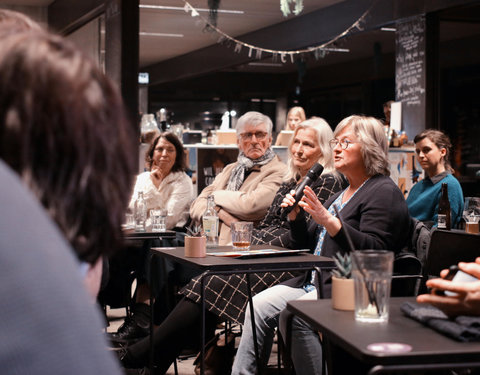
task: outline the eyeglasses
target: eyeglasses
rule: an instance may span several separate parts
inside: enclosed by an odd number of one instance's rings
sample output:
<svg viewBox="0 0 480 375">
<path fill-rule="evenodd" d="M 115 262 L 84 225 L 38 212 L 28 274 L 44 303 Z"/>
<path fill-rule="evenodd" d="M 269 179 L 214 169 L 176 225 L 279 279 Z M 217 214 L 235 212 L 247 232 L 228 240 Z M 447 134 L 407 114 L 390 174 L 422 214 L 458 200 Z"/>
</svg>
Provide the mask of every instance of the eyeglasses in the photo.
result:
<svg viewBox="0 0 480 375">
<path fill-rule="evenodd" d="M 359 142 L 348 141 L 350 140 L 345 139 L 341 141 L 340 141 L 337 139 L 333 139 L 329 141 L 330 146 L 333 150 L 335 148 L 340 144 L 341 149 L 346 150 L 350 144 L 357 143 Z"/>
<path fill-rule="evenodd" d="M 255 136 L 257 140 L 261 140 L 265 139 L 268 134 L 269 133 L 259 131 L 254 133 L 249 132 L 240 134 L 240 136 L 242 139 L 243 140 L 251 140 L 253 136 Z"/>
</svg>

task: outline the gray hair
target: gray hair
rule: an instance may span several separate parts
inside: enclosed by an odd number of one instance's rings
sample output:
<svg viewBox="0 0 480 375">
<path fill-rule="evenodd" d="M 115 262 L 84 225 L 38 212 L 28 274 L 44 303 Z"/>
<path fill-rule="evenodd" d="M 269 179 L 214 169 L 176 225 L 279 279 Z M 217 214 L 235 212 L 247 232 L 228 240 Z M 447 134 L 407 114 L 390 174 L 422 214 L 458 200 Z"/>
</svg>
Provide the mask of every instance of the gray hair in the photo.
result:
<svg viewBox="0 0 480 375">
<path fill-rule="evenodd" d="M 267 116 L 259 112 L 253 111 L 247 112 L 238 119 L 236 126 L 236 131 L 237 137 L 242 133 L 244 129 L 247 124 L 252 125 L 256 127 L 262 124 L 266 124 L 268 135 L 271 136 L 272 132 L 273 124 L 271 119 Z"/>
<path fill-rule="evenodd" d="M 288 150 L 289 157 L 287 162 L 288 168 L 286 175 L 284 179 L 288 181 L 293 178 L 297 180 L 300 177 L 298 168 L 294 165 L 291 153 L 291 148 L 298 131 L 302 129 L 311 129 L 315 131 L 317 142 L 323 155 L 316 161 L 323 165 L 324 169 L 322 173 L 337 173 L 334 168 L 333 156 L 333 152 L 330 146 L 329 142 L 333 137 L 333 132 L 330 126 L 323 118 L 315 117 L 301 122 L 296 128 L 290 142 Z"/>
<path fill-rule="evenodd" d="M 362 156 L 367 175 L 372 176 L 378 174 L 389 176 L 390 174 L 388 156 L 388 143 L 382 123 L 377 118 L 357 115 L 352 115 L 342 120 L 337 126 L 334 132 L 335 137 L 346 128 L 350 126 L 352 130 L 357 137 L 361 145 Z"/>
</svg>

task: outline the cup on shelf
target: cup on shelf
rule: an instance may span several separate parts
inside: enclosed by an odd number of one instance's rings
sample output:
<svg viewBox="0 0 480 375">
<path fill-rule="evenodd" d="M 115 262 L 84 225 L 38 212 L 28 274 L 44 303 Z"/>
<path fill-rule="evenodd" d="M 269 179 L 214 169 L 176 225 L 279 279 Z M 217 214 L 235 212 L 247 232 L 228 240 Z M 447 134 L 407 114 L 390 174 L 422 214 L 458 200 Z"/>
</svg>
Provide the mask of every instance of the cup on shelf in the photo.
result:
<svg viewBox="0 0 480 375">
<path fill-rule="evenodd" d="M 354 279 L 355 289 L 355 320 L 362 322 L 384 322 L 388 321 L 389 309 L 389 302 L 394 256 L 393 252 L 384 250 L 364 250 L 353 252 L 353 267 L 352 274 Z"/>
<path fill-rule="evenodd" d="M 253 222 L 245 222 L 241 221 L 232 223 L 231 227 L 231 231 L 233 250 L 240 251 L 249 250 L 251 245 L 251 240 L 253 228 Z"/>
<path fill-rule="evenodd" d="M 164 209 L 151 209 L 150 212 L 150 216 L 152 223 L 152 232 L 165 232 L 166 230 L 166 220 L 168 212 Z"/>
</svg>

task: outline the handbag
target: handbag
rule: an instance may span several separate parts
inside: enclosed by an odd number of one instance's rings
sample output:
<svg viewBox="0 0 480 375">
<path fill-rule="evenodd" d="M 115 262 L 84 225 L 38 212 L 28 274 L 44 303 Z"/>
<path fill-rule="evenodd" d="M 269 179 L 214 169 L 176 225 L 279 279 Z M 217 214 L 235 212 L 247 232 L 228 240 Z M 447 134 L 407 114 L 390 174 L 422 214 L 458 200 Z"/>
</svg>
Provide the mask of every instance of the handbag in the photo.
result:
<svg viewBox="0 0 480 375">
<path fill-rule="evenodd" d="M 206 344 L 205 349 L 204 374 L 207 375 L 230 375 L 235 353 L 235 334 L 231 332 L 227 332 L 225 335 L 217 334 Z M 201 357 L 200 353 L 194 361 L 195 368 L 194 371 L 196 375 L 200 375 Z"/>
</svg>

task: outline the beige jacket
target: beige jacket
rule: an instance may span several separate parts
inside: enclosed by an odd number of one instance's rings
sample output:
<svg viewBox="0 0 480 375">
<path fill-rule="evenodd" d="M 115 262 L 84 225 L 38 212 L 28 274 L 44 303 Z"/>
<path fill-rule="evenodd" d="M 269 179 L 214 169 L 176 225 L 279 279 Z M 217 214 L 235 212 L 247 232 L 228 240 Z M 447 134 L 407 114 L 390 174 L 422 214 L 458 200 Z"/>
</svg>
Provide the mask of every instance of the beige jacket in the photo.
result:
<svg viewBox="0 0 480 375">
<path fill-rule="evenodd" d="M 212 184 L 206 187 L 192 204 L 190 208 L 190 215 L 193 220 L 197 222 L 201 222 L 202 215 L 206 209 L 207 199 L 209 195 L 213 194 L 216 205 L 219 207 L 220 229 L 219 236 L 219 245 L 224 245 L 231 244 L 230 225 L 231 221 L 249 221 L 258 222 L 264 217 L 278 189 L 282 182 L 287 167 L 275 156 L 268 164 L 253 169 L 244 182 L 238 191 L 231 191 L 225 190 L 231 173 L 236 163 L 229 164 L 224 169 L 215 179 Z"/>
</svg>

